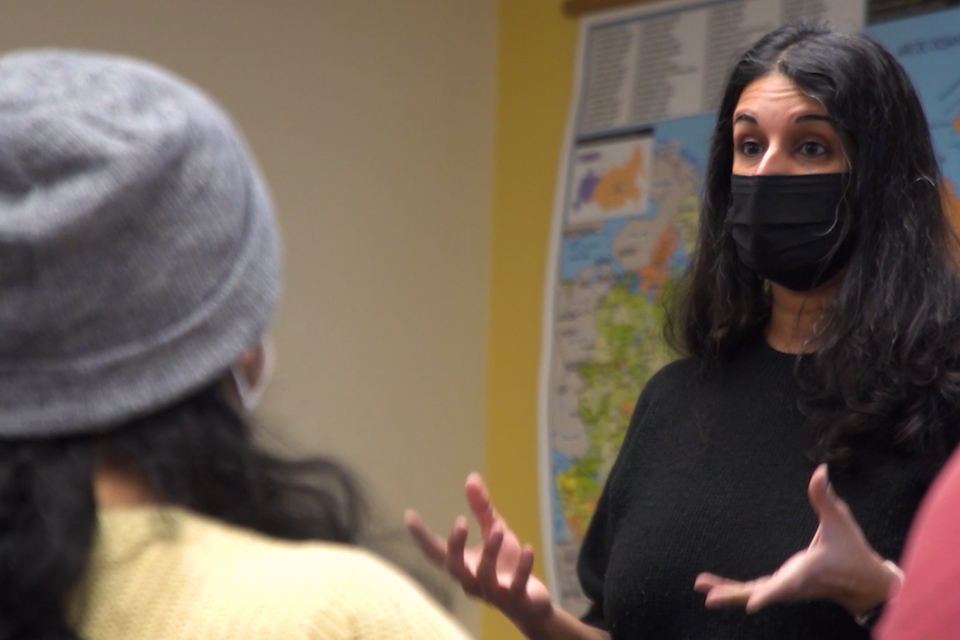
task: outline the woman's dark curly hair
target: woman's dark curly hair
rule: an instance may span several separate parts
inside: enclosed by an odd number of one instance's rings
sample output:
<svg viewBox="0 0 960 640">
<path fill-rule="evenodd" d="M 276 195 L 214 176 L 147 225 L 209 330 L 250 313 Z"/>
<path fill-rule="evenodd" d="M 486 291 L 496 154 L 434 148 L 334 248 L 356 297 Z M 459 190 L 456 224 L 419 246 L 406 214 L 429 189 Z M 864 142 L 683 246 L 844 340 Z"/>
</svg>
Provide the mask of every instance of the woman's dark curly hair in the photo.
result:
<svg viewBox="0 0 960 640">
<path fill-rule="evenodd" d="M 178 505 L 213 518 L 282 539 L 297 540 L 312 539 L 356 543 L 366 516 L 365 500 L 351 475 L 337 464 L 318 458 L 292 462 L 267 452 L 254 442 L 248 422 L 226 401 L 221 383 L 215 383 L 181 402 L 103 434 L 34 440 L 0 440 L 0 640 L 79 640 L 63 614 L 66 596 L 83 575 L 96 534 L 97 513 L 93 487 L 94 472 L 103 465 L 139 475 L 160 503 Z"/>
<path fill-rule="evenodd" d="M 852 168 L 846 196 L 851 210 L 842 235 L 853 247 L 839 290 L 816 329 L 815 356 L 797 370 L 803 392 L 800 402 L 815 440 L 813 455 L 824 460 L 840 460 L 855 452 L 858 437 L 865 434 L 908 449 L 929 441 L 954 414 L 960 400 L 960 284 L 957 237 L 944 211 L 943 186 L 924 113 L 912 83 L 895 58 L 867 36 L 837 32 L 819 25 L 797 22 L 774 31 L 757 42 L 736 62 L 722 99 L 712 141 L 701 214 L 699 243 L 686 272 L 684 289 L 672 314 L 675 323 L 667 327 L 667 339 L 674 348 L 707 364 L 718 364 L 769 320 L 771 301 L 764 282 L 738 262 L 733 240 L 723 227 L 729 205 L 733 151 L 733 114 L 742 91 L 753 81 L 773 72 L 785 75 L 804 93 L 820 101 L 834 122 L 843 150 Z"/>
</svg>

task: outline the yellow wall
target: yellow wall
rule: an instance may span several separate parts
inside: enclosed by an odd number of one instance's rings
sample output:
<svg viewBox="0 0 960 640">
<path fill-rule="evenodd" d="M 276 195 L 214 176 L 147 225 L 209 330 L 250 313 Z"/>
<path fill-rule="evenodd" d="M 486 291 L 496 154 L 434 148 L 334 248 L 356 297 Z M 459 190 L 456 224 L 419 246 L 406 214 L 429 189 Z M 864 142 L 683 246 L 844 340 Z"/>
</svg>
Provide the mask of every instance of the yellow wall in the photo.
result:
<svg viewBox="0 0 960 640">
<path fill-rule="evenodd" d="M 576 22 L 560 15 L 560 0 L 500 0 L 494 183 L 491 292 L 487 400 L 486 476 L 496 505 L 522 539 L 540 547 L 537 482 L 537 400 L 543 290 L 551 211 L 561 144 L 571 94 Z M 481 640 L 502 640 L 522 637 L 498 612 L 485 607 L 481 617 Z"/>
</svg>

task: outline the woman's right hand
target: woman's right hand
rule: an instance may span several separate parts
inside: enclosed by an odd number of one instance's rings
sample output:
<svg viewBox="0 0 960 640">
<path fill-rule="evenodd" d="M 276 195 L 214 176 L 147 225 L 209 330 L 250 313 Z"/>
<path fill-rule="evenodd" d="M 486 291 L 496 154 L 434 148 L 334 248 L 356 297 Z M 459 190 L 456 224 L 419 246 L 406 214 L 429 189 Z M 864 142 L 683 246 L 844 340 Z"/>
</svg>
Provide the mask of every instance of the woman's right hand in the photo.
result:
<svg viewBox="0 0 960 640">
<path fill-rule="evenodd" d="M 550 595 L 545 585 L 530 574 L 535 560 L 531 545 L 522 544 L 493 506 L 480 474 L 473 473 L 468 476 L 465 486 L 466 499 L 480 526 L 482 539 L 477 545 L 466 548 L 469 527 L 466 517 L 458 516 L 449 537 L 445 540 L 431 531 L 414 510 L 405 512 L 405 523 L 426 556 L 449 572 L 461 585 L 465 593 L 480 598 L 499 609 L 522 630 L 535 628 L 554 613 Z"/>
</svg>

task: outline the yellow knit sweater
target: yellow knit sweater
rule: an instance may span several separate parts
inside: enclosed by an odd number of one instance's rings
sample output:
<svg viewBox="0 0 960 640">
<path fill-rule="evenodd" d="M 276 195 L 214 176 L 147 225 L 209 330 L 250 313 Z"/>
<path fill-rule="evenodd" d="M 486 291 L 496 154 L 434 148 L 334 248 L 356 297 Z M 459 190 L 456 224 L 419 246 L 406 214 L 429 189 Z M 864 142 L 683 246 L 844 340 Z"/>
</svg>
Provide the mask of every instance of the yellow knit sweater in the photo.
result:
<svg viewBox="0 0 960 640">
<path fill-rule="evenodd" d="M 69 618 L 85 640 L 406 640 L 466 640 L 468 635 L 413 582 L 384 561 L 364 550 L 331 543 L 295 543 L 276 540 L 177 508 L 149 508 L 115 509 L 100 514 L 98 539 L 86 577 L 70 601 Z"/>
</svg>

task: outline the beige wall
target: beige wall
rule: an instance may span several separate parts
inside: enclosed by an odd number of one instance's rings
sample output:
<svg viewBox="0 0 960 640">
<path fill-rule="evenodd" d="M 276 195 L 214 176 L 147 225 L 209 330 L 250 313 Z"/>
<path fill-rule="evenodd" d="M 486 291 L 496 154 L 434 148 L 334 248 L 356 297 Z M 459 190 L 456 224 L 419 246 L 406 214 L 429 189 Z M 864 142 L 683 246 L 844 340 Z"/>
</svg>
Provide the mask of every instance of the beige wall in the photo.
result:
<svg viewBox="0 0 960 640">
<path fill-rule="evenodd" d="M 245 132 L 272 186 L 286 245 L 286 288 L 275 330 L 279 354 L 278 372 L 264 402 L 263 418 L 303 451 L 335 453 L 353 464 L 366 481 L 384 523 L 399 524 L 403 505 L 417 505 L 432 524 L 446 529 L 461 506 L 462 477 L 483 464 L 485 355 L 489 259 L 496 30 L 496 0 L 332 0 L 259 2 L 231 0 L 97 1 L 4 2 L 0 36 L 4 49 L 47 45 L 104 49 L 149 58 L 171 68 L 205 88 L 225 105 Z M 460 602 L 456 611 L 474 629 L 476 609 Z"/>
</svg>

